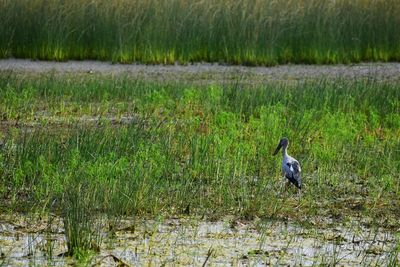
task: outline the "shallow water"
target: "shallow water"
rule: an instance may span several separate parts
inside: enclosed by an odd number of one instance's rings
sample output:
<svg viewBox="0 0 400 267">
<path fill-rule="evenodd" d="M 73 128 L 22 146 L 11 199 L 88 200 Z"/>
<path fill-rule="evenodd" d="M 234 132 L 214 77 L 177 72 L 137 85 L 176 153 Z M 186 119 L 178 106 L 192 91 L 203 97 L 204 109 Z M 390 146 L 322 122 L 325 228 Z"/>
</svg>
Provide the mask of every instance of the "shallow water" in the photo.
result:
<svg viewBox="0 0 400 267">
<path fill-rule="evenodd" d="M 179 219 L 143 220 L 124 219 L 118 222 L 117 230 L 112 235 L 107 231 L 102 232 L 103 240 L 99 253 L 92 257 L 89 265 L 97 263 L 103 266 L 115 265 L 120 261 L 132 266 L 147 265 L 159 266 L 164 264 L 168 266 L 201 266 L 206 260 L 208 266 L 234 266 L 297 265 L 310 266 L 314 264 L 336 264 L 348 266 L 369 265 L 387 265 L 395 259 L 400 260 L 400 254 L 394 249 L 398 241 L 393 233 L 378 229 L 368 229 L 356 224 L 326 228 L 316 227 L 303 227 L 292 222 L 270 221 L 239 221 L 228 218 L 222 221 L 211 222 L 198 219 L 179 218 Z M 0 217 L 0 265 L 11 266 L 42 265 L 58 265 L 73 264 L 75 259 L 59 256 L 67 250 L 61 220 L 54 217 L 49 224 L 48 219 L 37 220 L 25 217 L 13 217 L 9 215 Z"/>
</svg>

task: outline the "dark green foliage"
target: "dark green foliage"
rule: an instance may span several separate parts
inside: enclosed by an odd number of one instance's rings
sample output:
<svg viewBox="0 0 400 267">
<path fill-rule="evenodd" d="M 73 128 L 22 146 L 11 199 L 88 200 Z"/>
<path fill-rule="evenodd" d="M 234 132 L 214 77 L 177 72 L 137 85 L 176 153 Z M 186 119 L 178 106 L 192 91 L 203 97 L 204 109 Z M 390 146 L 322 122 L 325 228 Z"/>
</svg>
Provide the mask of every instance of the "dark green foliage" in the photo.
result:
<svg viewBox="0 0 400 267">
<path fill-rule="evenodd" d="M 153 0 L 149 1 L 137 0 L 98 1 L 80 0 L 65 1 L 45 0 L 0 0 L 0 57 L 10 57 L 58 60 L 83 59 L 111 60 L 116 62 L 173 63 L 177 61 L 182 63 L 202 61 L 252 65 L 270 65 L 286 63 L 305 63 L 309 64 L 344 63 L 366 61 L 395 61 L 400 59 L 400 6 L 397 0 L 347 0 L 331 1 L 309 0 L 265 0 L 214 1 Z"/>
</svg>

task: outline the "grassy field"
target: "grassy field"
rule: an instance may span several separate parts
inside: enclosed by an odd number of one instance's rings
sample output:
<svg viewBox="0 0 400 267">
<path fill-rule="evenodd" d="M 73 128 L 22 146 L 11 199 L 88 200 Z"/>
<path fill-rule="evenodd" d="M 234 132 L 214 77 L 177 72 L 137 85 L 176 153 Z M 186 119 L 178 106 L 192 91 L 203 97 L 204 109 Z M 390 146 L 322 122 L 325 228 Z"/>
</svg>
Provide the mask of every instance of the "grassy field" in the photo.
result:
<svg viewBox="0 0 400 267">
<path fill-rule="evenodd" d="M 305 221 L 306 216 L 321 215 L 331 216 L 362 215 L 377 219 L 384 219 L 388 226 L 398 226 L 398 221 L 392 219 L 400 213 L 398 168 L 400 163 L 400 82 L 380 82 L 372 79 L 356 80 L 321 80 L 291 84 L 275 82 L 255 87 L 233 83 L 229 85 L 195 86 L 134 80 L 123 76 L 60 76 L 49 74 L 38 76 L 2 73 L 0 79 L 1 148 L 0 153 L 0 196 L 6 204 L 2 209 L 49 209 L 62 210 L 65 204 L 116 214 L 204 214 L 217 217 L 232 214 L 245 218 L 264 217 L 289 217 Z M 304 173 L 304 192 L 300 200 L 293 191 L 280 195 L 281 178 L 280 167 L 281 157 L 271 155 L 281 136 L 287 136 L 291 142 L 289 150 L 301 163 Z"/>
<path fill-rule="evenodd" d="M 0 0 L 0 58 L 12 57 L 54 60 L 83 59 L 111 60 L 115 62 L 172 63 L 178 62 L 183 63 L 202 61 L 254 65 L 270 65 L 286 63 L 345 63 L 365 61 L 400 61 L 400 6 L 397 0 L 354 0 L 325 1 L 313 0 L 267 1 L 251 0 L 229 1 L 209 0 L 202 1 L 162 0 L 142 1 L 138 0 L 98 1 L 81 0 L 63 1 L 31 0 Z"/>
</svg>

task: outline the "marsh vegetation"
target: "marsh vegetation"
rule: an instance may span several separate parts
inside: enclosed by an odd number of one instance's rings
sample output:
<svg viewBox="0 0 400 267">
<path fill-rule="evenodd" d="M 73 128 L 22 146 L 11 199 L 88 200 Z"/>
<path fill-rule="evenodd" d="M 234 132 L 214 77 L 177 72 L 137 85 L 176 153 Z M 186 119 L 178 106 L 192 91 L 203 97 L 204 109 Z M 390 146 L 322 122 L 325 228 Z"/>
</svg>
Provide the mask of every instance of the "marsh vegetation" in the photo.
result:
<svg viewBox="0 0 400 267">
<path fill-rule="evenodd" d="M 201 85 L 188 82 L 139 80 L 126 75 L 71 74 L 61 75 L 52 73 L 40 74 L 4 72 L 0 76 L 0 195 L 3 213 L 22 212 L 60 217 L 67 252 L 88 260 L 87 251 L 95 252 L 120 229 L 119 223 L 122 218 L 169 218 L 185 216 L 221 221 L 232 215 L 232 222 L 252 220 L 289 220 L 303 227 L 319 225 L 317 218 L 324 218 L 332 224 L 358 222 L 359 227 L 374 227 L 378 225 L 389 231 L 398 230 L 400 206 L 398 169 L 400 160 L 400 83 L 394 80 L 382 81 L 373 78 L 345 79 L 315 79 L 290 82 L 274 81 L 254 85 L 236 80 L 226 83 Z M 270 156 L 281 135 L 291 138 L 291 152 L 301 161 L 304 174 L 304 193 L 299 199 L 293 191 L 281 192 L 280 158 Z M 394 234 L 390 240 L 391 261 L 398 261 L 398 241 Z"/>
<path fill-rule="evenodd" d="M 0 265 L 80 265 L 84 266 L 175 265 L 217 266 L 310 265 L 377 265 L 398 266 L 400 261 L 400 75 L 398 63 L 381 63 L 400 60 L 400 6 L 397 0 L 289 0 L 224 0 L 150 0 L 90 1 L 0 0 L 0 58 L 12 58 L 0 61 Z M 283 189 L 280 158 L 271 155 L 282 136 L 290 138 L 290 153 L 300 161 L 303 171 L 303 190 L 300 198 L 295 188 Z M 61 61 L 94 59 L 108 62 L 30 62 L 16 58 L 41 59 Z M 289 63 L 316 64 L 359 63 L 363 64 L 329 66 L 287 65 L 271 68 L 262 67 Z M 139 64 L 162 63 L 155 66 Z"/>
<path fill-rule="evenodd" d="M 135 62 L 172 64 L 176 62 L 185 63 L 202 61 L 254 65 L 272 65 L 286 63 L 306 63 L 310 64 L 345 63 L 367 61 L 400 61 L 400 6 L 397 0 L 331 0 L 327 1 L 311 0 L 239 0 L 208 0 L 204 1 L 162 0 L 144 1 L 140 0 L 96 1 L 85 0 L 59 1 L 33 0 L 0 0 L 0 58 L 12 57 L 53 60 L 85 59 L 110 60 L 117 62 Z"/>
</svg>

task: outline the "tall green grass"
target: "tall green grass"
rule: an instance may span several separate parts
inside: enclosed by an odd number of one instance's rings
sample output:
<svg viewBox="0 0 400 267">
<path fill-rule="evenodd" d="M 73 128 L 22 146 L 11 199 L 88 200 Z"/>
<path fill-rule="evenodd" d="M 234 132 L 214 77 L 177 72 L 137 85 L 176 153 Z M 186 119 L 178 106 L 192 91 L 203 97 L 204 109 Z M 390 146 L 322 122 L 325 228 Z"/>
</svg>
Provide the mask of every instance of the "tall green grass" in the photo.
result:
<svg viewBox="0 0 400 267">
<path fill-rule="evenodd" d="M 97 206 L 96 203 L 99 193 L 96 191 L 99 189 L 94 186 L 95 184 L 82 181 L 79 176 L 75 176 L 74 179 L 64 186 L 63 191 L 61 215 L 64 224 L 64 228 L 68 253 L 70 255 L 80 256 L 89 250 L 98 250 L 101 242 L 101 231 L 104 227 L 102 217 L 96 211 Z"/>
<path fill-rule="evenodd" d="M 400 6 L 397 0 L 341 0 L 337 1 L 301 0 L 241 0 L 237 1 L 229 0 L 194 0 L 190 1 L 176 0 L 155 0 L 147 1 L 135 0 L 99 1 L 81 0 L 64 1 L 46 0 L 0 0 L 0 58 L 11 57 L 54 60 L 85 59 L 110 60 L 118 62 L 173 63 L 177 61 L 181 63 L 200 61 L 256 65 L 269 65 L 285 63 L 344 63 L 366 61 L 396 61 L 400 59 Z"/>
<path fill-rule="evenodd" d="M 70 203 L 98 213 L 150 215 L 191 213 L 218 216 L 233 214 L 249 218 L 256 216 L 273 217 L 288 216 L 301 219 L 314 215 L 342 216 L 363 214 L 375 218 L 387 218 L 388 225 L 399 223 L 392 220 L 399 211 L 400 117 L 400 84 L 396 82 L 381 82 L 373 80 L 321 80 L 291 84 L 274 82 L 254 87 L 238 84 L 206 86 L 194 86 L 169 83 L 154 83 L 132 80 L 127 77 L 87 76 L 77 77 L 44 75 L 33 77 L 3 73 L 0 77 L 0 113 L 3 120 L 0 131 L 0 197 L 6 200 L 7 208 L 24 210 L 33 206 L 46 207 L 53 205 L 62 211 L 66 207 L 60 203 Z M 291 142 L 289 152 L 301 162 L 304 175 L 304 191 L 300 201 L 291 190 L 285 195 L 280 194 L 281 178 L 281 158 L 270 155 L 281 136 L 287 136 Z M 126 124 L 114 124 L 107 117 L 133 116 L 133 120 Z M 67 197 L 80 198 L 72 189 L 86 188 L 81 198 L 91 204 L 69 201 Z M 77 121 L 84 117 L 101 117 L 96 123 Z M 63 123 L 56 119 L 65 118 Z"/>
</svg>

